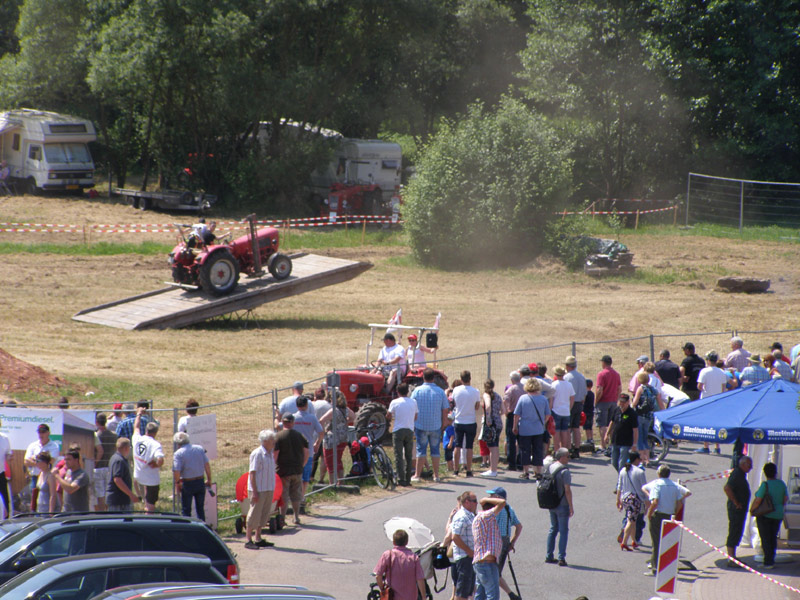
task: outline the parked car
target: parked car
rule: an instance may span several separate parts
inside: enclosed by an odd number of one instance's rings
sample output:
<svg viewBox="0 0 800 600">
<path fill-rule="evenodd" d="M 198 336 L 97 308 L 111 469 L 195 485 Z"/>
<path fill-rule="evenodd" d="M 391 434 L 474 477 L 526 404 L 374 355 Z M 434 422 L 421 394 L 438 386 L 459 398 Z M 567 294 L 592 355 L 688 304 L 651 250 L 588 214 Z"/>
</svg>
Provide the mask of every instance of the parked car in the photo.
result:
<svg viewBox="0 0 800 600">
<path fill-rule="evenodd" d="M 26 570 L 40 563 L 61 557 L 89 554 L 136 551 L 153 552 L 163 551 L 196 552 L 207 556 L 218 571 L 227 578 L 228 583 L 238 583 L 238 565 L 230 550 L 214 531 L 198 519 L 173 515 L 121 514 L 87 514 L 77 515 L 63 515 L 36 520 L 0 541 L 0 583 L 7 581 Z"/>
<path fill-rule="evenodd" d="M 32 523 L 41 520 L 43 517 L 36 515 L 32 515 L 26 514 L 26 515 L 0 521 L 0 541 L 1 541 L 20 530 L 28 526 Z"/>
<path fill-rule="evenodd" d="M 196 581 L 208 583 L 224 583 L 225 579 L 213 565 L 208 557 L 198 554 L 159 552 L 116 552 L 105 554 L 94 554 L 61 558 L 36 565 L 0 586 L 0 597 L 4 600 L 87 600 L 108 589 L 121 586 L 152 582 L 175 582 Z"/>
<path fill-rule="evenodd" d="M 90 600 L 244 600 L 334 600 L 334 598 L 324 593 L 310 591 L 300 586 L 276 585 L 244 585 L 238 586 L 220 585 L 193 584 L 162 585 L 152 584 L 129 586 L 111 589 L 96 596 Z"/>
</svg>

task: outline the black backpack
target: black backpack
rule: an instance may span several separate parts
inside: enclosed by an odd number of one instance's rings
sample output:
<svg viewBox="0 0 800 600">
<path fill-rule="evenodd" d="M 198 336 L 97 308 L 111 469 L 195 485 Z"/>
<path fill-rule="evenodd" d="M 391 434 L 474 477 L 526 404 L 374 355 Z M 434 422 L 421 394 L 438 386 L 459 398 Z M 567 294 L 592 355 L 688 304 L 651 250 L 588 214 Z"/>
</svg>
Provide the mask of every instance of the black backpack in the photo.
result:
<svg viewBox="0 0 800 600">
<path fill-rule="evenodd" d="M 537 489 L 537 498 L 540 508 L 547 509 L 554 509 L 558 507 L 563 497 L 563 493 L 559 495 L 556 479 L 557 475 L 567 467 L 562 465 L 556 469 L 554 473 L 550 472 L 549 468 L 545 470 L 541 481 L 539 481 Z"/>
<path fill-rule="evenodd" d="M 656 389 L 648 384 L 641 384 L 642 392 L 636 410 L 637 415 L 644 417 L 648 417 L 657 409 L 657 395 L 658 393 Z"/>
</svg>

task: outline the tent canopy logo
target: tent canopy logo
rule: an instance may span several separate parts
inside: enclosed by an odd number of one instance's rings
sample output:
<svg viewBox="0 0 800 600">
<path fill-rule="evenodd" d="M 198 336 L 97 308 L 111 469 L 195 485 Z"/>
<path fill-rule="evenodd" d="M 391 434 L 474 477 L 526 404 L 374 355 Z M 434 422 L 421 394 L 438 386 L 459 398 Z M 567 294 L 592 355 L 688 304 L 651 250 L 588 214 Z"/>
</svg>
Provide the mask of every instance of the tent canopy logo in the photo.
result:
<svg viewBox="0 0 800 600">
<path fill-rule="evenodd" d="M 723 441 L 727 439 L 728 435 L 726 429 L 722 428 L 718 431 L 718 436 L 719 440 Z"/>
<path fill-rule="evenodd" d="M 679 424 L 675 424 L 674 426 L 673 424 L 672 431 L 673 435 L 676 436 L 680 435 L 681 431 L 681 428 Z"/>
<path fill-rule="evenodd" d="M 753 432 L 753 439 L 757 441 L 763 440 L 764 438 L 764 431 L 760 429 L 755 429 Z"/>
</svg>

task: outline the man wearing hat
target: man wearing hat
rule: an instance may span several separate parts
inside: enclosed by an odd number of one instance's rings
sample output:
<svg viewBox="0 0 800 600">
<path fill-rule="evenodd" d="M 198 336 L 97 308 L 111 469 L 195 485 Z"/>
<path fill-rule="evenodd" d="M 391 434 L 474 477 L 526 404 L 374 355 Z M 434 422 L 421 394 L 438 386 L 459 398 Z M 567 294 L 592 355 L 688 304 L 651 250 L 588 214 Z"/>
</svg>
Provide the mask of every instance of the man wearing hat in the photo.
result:
<svg viewBox="0 0 800 600">
<path fill-rule="evenodd" d="M 602 368 L 596 378 L 596 393 L 595 410 L 597 417 L 597 424 L 600 430 L 600 436 L 603 453 L 606 449 L 606 431 L 610 421 L 610 416 L 613 408 L 615 407 L 621 391 L 621 379 L 619 373 L 611 366 L 613 362 L 611 355 L 604 355 L 601 359 Z"/>
<path fill-rule="evenodd" d="M 571 458 L 578 458 L 581 444 L 581 418 L 584 408 L 584 401 L 588 390 L 585 377 L 577 370 L 577 361 L 575 356 L 567 356 L 565 362 L 566 373 L 563 380 L 570 382 L 573 387 L 575 395 L 571 411 L 569 430 L 571 439 Z"/>
<path fill-rule="evenodd" d="M 412 333 L 407 337 L 409 344 L 409 346 L 406 351 L 406 362 L 409 368 L 425 368 L 427 365 L 425 357 L 425 353 L 433 354 L 434 350 L 418 343 L 418 336 Z"/>
<path fill-rule="evenodd" d="M 760 354 L 751 354 L 748 358 L 750 365 L 742 370 L 740 378 L 742 387 L 770 380 L 769 371 L 761 365 L 762 360 Z"/>
<path fill-rule="evenodd" d="M 304 388 L 303 382 L 295 381 L 292 387 L 292 394 L 284 398 L 279 404 L 275 422 L 275 428 L 277 429 L 281 428 L 280 415 L 287 413 L 295 414 L 298 410 L 297 403 L 297 398 L 303 394 Z"/>
<path fill-rule="evenodd" d="M 686 342 L 682 347 L 685 357 L 681 363 L 680 367 L 682 386 L 682 391 L 687 394 L 690 400 L 698 400 L 700 392 L 697 386 L 697 378 L 700 372 L 705 366 L 705 362 L 695 352 L 695 348 L 694 344 L 690 342 Z"/>
<path fill-rule="evenodd" d="M 118 426 L 121 422 L 124 416 L 122 411 L 123 405 L 122 403 L 115 403 L 113 406 L 113 411 L 110 417 L 107 417 L 106 428 L 112 433 L 116 434 Z"/>
<path fill-rule="evenodd" d="M 302 487 L 302 474 L 310 453 L 308 441 L 301 433 L 293 429 L 295 421 L 294 414 L 286 412 L 282 416 L 283 429 L 276 435 L 275 452 L 277 472 L 283 486 L 283 505 L 281 509 L 281 520 L 285 523 L 289 500 L 291 501 L 294 517 L 294 523 L 298 525 L 301 523 L 299 518 L 300 504 L 303 498 Z"/>
<path fill-rule="evenodd" d="M 631 394 L 631 398 L 635 395 L 636 391 L 640 384 L 639 385 L 638 377 L 639 373 L 644 372 L 644 368 L 647 362 L 649 362 L 649 357 L 646 355 L 640 355 L 636 360 L 637 370 L 632 377 L 629 383 L 628 390 Z"/>
<path fill-rule="evenodd" d="M 388 373 L 385 389 L 389 394 L 393 390 L 398 380 L 400 380 L 405 373 L 405 351 L 401 345 L 397 344 L 395 336 L 391 333 L 386 333 L 383 338 L 384 346 L 380 351 L 376 366 L 373 372 L 376 372 L 382 368 L 384 373 Z"/>
<path fill-rule="evenodd" d="M 519 539 L 522 529 L 522 525 L 513 509 L 507 503 L 496 516 L 502 542 L 502 549 L 498 561 L 498 570 L 500 575 L 499 584 L 500 588 L 506 592 L 511 600 L 520 600 L 520 596 L 510 590 L 509 586 L 502 576 L 502 572 L 510 551 L 515 551 L 515 543 Z M 497 487 L 486 491 L 491 498 L 501 498 L 507 501 L 507 491 L 502 487 Z M 511 532 L 513 528 L 513 536 Z"/>
<path fill-rule="evenodd" d="M 60 445 L 56 442 L 50 439 L 50 427 L 46 424 L 42 423 L 37 428 L 37 433 L 38 439 L 30 444 L 27 448 L 24 457 L 24 464 L 28 469 L 30 479 L 31 489 L 35 488 L 40 469 L 36 467 L 36 458 L 42 451 L 46 451 L 54 458 L 60 456 Z"/>
</svg>

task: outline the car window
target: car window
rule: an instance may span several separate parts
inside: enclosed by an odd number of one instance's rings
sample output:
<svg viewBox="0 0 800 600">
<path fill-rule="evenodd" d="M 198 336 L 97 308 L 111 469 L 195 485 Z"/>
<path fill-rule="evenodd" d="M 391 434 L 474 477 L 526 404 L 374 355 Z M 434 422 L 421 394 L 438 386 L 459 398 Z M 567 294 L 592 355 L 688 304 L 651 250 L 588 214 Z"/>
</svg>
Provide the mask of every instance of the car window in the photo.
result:
<svg viewBox="0 0 800 600">
<path fill-rule="evenodd" d="M 164 567 L 145 566 L 140 567 L 120 568 L 115 569 L 115 579 L 114 583 L 115 587 L 154 582 L 161 582 L 165 581 L 165 571 Z"/>
<path fill-rule="evenodd" d="M 53 535 L 31 546 L 23 556 L 31 556 L 37 559 L 37 563 L 67 556 L 85 554 L 86 530 L 76 530 Z"/>
<path fill-rule="evenodd" d="M 128 552 L 143 551 L 153 551 L 161 549 L 153 544 L 141 533 L 130 528 L 98 528 L 95 532 L 93 543 L 91 544 L 90 553 Z"/>
<path fill-rule="evenodd" d="M 106 585 L 107 569 L 99 569 L 79 574 L 63 577 L 47 587 L 42 592 L 32 597 L 38 600 L 87 600 L 107 589 Z"/>
<path fill-rule="evenodd" d="M 208 557 L 213 561 L 226 560 L 230 558 L 221 542 L 211 531 L 204 527 L 196 527 L 192 528 L 176 528 L 162 529 L 160 533 L 165 542 L 165 548 L 171 551 L 179 552 L 200 553 Z"/>
<path fill-rule="evenodd" d="M 17 555 L 20 549 L 26 546 L 30 546 L 32 542 L 44 535 L 45 531 L 37 525 L 33 524 L 3 539 L 0 545 L 0 564 L 4 563 L 10 558 Z"/>
</svg>

